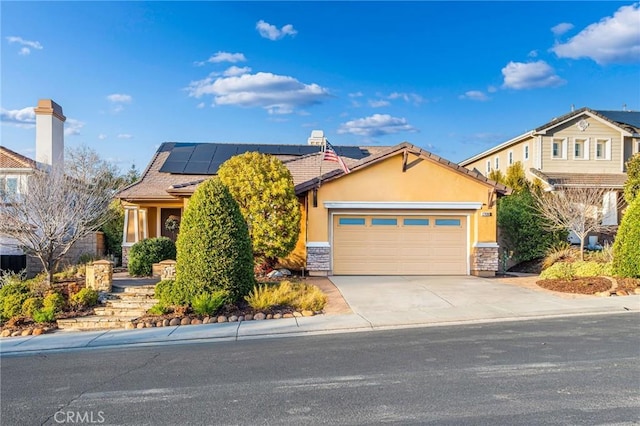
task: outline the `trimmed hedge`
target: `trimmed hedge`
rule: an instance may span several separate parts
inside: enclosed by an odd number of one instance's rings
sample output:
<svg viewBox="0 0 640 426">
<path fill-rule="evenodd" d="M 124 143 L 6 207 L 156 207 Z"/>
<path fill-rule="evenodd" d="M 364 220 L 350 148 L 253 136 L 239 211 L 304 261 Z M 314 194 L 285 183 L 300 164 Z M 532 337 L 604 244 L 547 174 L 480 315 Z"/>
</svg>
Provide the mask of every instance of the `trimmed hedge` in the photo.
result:
<svg viewBox="0 0 640 426">
<path fill-rule="evenodd" d="M 229 294 L 230 301 L 235 301 L 247 294 L 254 287 L 253 258 L 252 248 L 247 225 L 236 202 L 225 185 L 217 178 L 212 178 L 199 185 L 182 217 L 181 229 L 177 242 L 177 251 L 176 280 L 171 286 L 176 287 L 168 291 L 172 296 L 174 304 L 190 304 L 196 295 L 224 290 Z"/>
<path fill-rule="evenodd" d="M 152 276 L 152 265 L 164 260 L 176 258 L 176 245 L 172 240 L 166 237 L 158 237 L 156 238 L 151 238 L 140 241 L 132 246 L 129 255 L 128 271 L 131 276 Z"/>
<path fill-rule="evenodd" d="M 636 197 L 627 209 L 623 217 L 615 239 L 613 248 L 614 256 L 613 265 L 614 273 L 618 276 L 640 278 L 640 197 Z"/>
</svg>

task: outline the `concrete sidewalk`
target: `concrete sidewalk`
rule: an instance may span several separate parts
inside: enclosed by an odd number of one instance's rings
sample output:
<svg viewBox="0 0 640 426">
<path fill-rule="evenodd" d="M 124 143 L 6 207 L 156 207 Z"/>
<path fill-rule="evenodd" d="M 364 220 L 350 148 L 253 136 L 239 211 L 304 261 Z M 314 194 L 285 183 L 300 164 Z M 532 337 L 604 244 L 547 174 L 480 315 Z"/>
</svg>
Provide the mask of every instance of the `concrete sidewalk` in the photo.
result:
<svg viewBox="0 0 640 426">
<path fill-rule="evenodd" d="M 553 317 L 640 312 L 640 295 L 608 298 L 592 297 L 569 298 L 499 282 L 495 280 L 472 277 L 330 277 L 354 313 L 269 320 L 187 326 L 179 326 L 133 330 L 117 330 L 86 332 L 56 332 L 48 335 L 7 338 L 0 340 L 0 355 L 14 355 L 73 349 L 111 348 L 141 345 L 161 345 L 194 342 L 235 341 L 249 339 L 379 330 L 394 328 L 439 326 L 456 324 L 522 320 Z"/>
</svg>

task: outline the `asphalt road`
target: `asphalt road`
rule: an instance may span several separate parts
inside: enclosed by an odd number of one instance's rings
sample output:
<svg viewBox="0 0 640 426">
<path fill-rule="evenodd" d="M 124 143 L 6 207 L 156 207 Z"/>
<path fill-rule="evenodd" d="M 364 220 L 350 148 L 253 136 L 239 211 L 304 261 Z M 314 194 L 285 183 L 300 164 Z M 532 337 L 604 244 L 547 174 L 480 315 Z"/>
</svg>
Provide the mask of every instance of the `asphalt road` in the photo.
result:
<svg viewBox="0 0 640 426">
<path fill-rule="evenodd" d="M 285 338 L 99 350 L 81 350 L 38 355 L 4 356 L 1 360 L 1 425 L 70 424 L 171 425 L 238 424 L 358 424 L 545 425 L 638 424 L 640 420 L 640 314 L 624 314 L 529 321 Z"/>
</svg>

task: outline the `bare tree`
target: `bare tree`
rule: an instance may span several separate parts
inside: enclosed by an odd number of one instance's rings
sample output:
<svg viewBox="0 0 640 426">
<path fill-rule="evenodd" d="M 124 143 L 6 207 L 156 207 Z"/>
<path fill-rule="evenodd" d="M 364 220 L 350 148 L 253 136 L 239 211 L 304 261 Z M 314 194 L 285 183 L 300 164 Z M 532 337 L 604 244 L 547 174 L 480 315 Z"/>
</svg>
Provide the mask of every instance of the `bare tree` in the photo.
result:
<svg viewBox="0 0 640 426">
<path fill-rule="evenodd" d="M 90 148 L 82 148 L 69 155 L 71 161 L 67 161 L 67 173 L 57 170 L 50 171 L 36 170 L 28 178 L 26 183 L 17 194 L 5 198 L 0 206 L 0 234 L 15 239 L 25 254 L 34 256 L 39 259 L 49 279 L 49 283 L 53 283 L 53 275 L 62 258 L 77 241 L 98 230 L 109 217 L 109 204 L 117 186 L 117 178 L 114 167 L 102 160 Z"/>
<path fill-rule="evenodd" d="M 584 244 L 588 234 L 593 233 L 609 232 L 615 229 L 617 225 L 602 224 L 606 216 L 603 206 L 605 196 L 612 190 L 607 188 L 591 187 L 573 187 L 551 192 L 537 191 L 531 191 L 536 201 L 536 207 L 540 215 L 548 221 L 548 230 L 566 230 L 571 231 L 580 239 L 581 259 L 584 260 Z M 619 209 L 619 202 L 616 197 L 615 205 L 610 205 L 609 209 Z"/>
</svg>

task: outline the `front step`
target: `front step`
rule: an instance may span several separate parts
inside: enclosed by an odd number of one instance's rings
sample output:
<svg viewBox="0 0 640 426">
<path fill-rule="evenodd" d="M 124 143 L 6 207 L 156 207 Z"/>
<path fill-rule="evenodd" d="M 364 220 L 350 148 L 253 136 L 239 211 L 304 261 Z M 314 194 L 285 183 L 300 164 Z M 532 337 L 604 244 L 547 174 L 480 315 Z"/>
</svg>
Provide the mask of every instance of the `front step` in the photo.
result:
<svg viewBox="0 0 640 426">
<path fill-rule="evenodd" d="M 139 301 L 117 300 L 110 300 L 106 303 L 106 307 L 122 309 L 148 309 L 158 303 L 158 300 L 154 299 L 148 299 L 145 301 Z"/>
<path fill-rule="evenodd" d="M 139 308 L 141 309 L 121 308 L 108 307 L 100 307 L 94 308 L 94 312 L 96 316 L 105 317 L 117 316 L 124 317 L 140 317 L 146 315 L 147 309 Z"/>
<path fill-rule="evenodd" d="M 138 317 L 124 316 L 114 316 L 108 317 L 93 315 L 95 316 L 90 316 L 74 318 L 62 319 L 57 320 L 58 328 L 64 330 L 80 330 L 87 331 L 94 330 L 117 329 L 125 328 L 125 325 Z"/>
<path fill-rule="evenodd" d="M 141 296 L 153 296 L 155 291 L 155 285 L 135 286 L 124 286 L 113 284 L 112 287 L 112 293 L 119 294 L 133 294 Z"/>
</svg>

